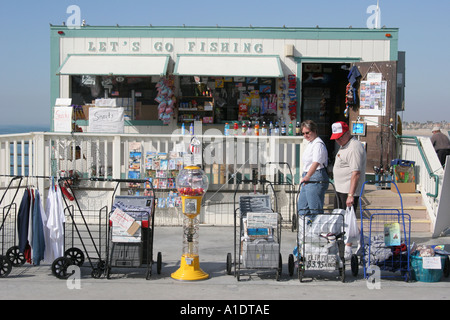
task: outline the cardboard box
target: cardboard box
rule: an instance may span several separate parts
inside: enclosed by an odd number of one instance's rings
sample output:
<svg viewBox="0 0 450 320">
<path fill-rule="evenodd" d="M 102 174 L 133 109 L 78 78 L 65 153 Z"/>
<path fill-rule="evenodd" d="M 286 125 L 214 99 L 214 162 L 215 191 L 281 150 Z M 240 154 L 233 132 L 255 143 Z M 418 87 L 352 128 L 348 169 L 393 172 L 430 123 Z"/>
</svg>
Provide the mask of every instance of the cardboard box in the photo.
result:
<svg viewBox="0 0 450 320">
<path fill-rule="evenodd" d="M 94 106 L 90 105 L 83 105 L 82 108 L 84 116 L 85 121 L 86 120 L 89 120 L 89 109 Z"/>
<path fill-rule="evenodd" d="M 401 193 L 415 193 L 416 191 L 416 186 L 415 182 L 409 182 L 407 183 L 396 183 L 398 188 L 398 191 Z M 397 193 L 397 190 L 394 184 L 392 182 L 391 187 L 391 191 Z"/>
<path fill-rule="evenodd" d="M 138 120 L 158 120 L 158 106 L 156 105 L 144 105 L 139 102 L 137 102 L 135 108 L 135 119 Z"/>
</svg>

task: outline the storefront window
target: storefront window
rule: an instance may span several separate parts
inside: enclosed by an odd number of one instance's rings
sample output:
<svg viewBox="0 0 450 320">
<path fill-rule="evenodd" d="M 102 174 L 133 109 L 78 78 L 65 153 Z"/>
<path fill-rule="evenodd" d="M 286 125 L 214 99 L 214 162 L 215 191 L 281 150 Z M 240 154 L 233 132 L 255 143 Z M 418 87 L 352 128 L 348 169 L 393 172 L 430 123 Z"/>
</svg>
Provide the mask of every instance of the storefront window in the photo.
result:
<svg viewBox="0 0 450 320">
<path fill-rule="evenodd" d="M 256 120 L 268 122 L 275 122 L 277 117 L 277 105 L 276 78 L 222 77 L 180 77 L 180 86 L 181 96 L 179 100 L 179 113 L 178 122 L 180 123 L 195 120 L 200 120 L 204 123 L 215 123 L 219 124 L 232 121 Z"/>
<path fill-rule="evenodd" d="M 152 112 L 152 119 L 143 119 L 150 117 L 149 112 L 142 114 L 141 106 L 152 106 L 156 105 L 155 99 L 157 96 L 156 84 L 161 77 L 138 77 L 116 76 L 99 76 L 81 75 L 71 77 L 72 89 L 72 103 L 75 105 L 94 105 L 96 99 L 107 98 L 116 98 L 120 106 L 125 108 L 125 113 L 131 120 L 157 120 Z"/>
</svg>

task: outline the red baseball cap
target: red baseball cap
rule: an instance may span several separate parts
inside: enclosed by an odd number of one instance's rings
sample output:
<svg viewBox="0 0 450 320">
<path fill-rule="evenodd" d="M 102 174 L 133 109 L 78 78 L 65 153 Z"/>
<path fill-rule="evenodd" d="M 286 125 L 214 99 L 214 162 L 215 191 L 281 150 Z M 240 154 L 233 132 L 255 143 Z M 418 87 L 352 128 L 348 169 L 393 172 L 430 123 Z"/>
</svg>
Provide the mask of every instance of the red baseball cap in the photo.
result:
<svg viewBox="0 0 450 320">
<path fill-rule="evenodd" d="M 333 123 L 332 126 L 332 134 L 330 138 L 332 140 L 339 139 L 345 132 L 349 131 L 349 127 L 348 127 L 347 123 L 340 121 L 339 122 Z"/>
</svg>

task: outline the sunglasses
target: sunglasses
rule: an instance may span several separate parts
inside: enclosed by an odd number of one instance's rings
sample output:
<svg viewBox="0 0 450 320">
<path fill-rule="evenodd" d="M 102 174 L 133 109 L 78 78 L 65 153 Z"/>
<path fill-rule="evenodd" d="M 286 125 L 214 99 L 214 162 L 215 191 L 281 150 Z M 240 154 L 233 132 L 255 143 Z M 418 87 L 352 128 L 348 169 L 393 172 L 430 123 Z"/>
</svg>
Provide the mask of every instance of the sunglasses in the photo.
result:
<svg viewBox="0 0 450 320">
<path fill-rule="evenodd" d="M 307 131 L 309 132 L 302 132 L 302 135 L 307 135 L 311 134 L 311 131 Z"/>
</svg>

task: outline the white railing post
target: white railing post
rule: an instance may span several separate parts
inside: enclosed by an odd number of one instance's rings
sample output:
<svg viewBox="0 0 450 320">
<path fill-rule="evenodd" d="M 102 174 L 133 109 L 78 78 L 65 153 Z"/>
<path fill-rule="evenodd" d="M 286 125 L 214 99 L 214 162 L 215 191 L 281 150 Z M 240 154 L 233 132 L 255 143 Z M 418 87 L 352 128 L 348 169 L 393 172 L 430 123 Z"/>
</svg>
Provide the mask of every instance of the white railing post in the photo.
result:
<svg viewBox="0 0 450 320">
<path fill-rule="evenodd" d="M 115 135 L 113 140 L 112 151 L 112 178 L 115 179 L 120 179 L 122 170 L 121 165 L 121 158 L 123 153 L 122 151 L 121 144 L 122 146 L 121 140 L 121 136 L 119 135 Z"/>
<path fill-rule="evenodd" d="M 29 149 L 30 153 L 29 157 L 33 159 L 32 163 L 33 169 L 31 172 L 36 176 L 46 176 L 45 167 L 46 161 L 50 161 L 45 152 L 45 143 L 44 134 L 40 133 L 35 133 L 33 141 L 33 148 Z M 31 161 L 30 164 L 31 167 Z"/>
</svg>

